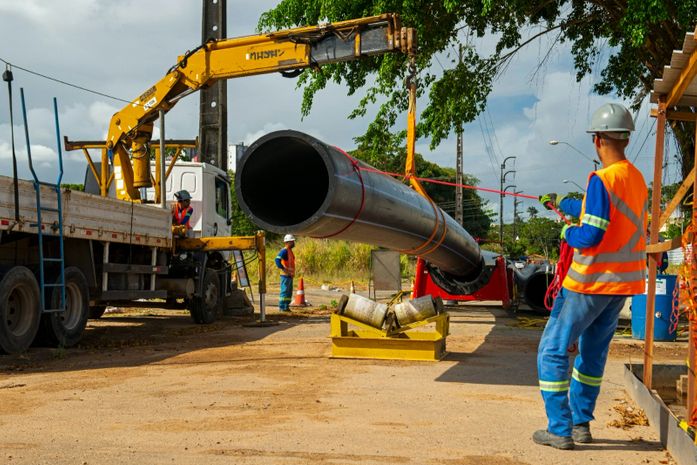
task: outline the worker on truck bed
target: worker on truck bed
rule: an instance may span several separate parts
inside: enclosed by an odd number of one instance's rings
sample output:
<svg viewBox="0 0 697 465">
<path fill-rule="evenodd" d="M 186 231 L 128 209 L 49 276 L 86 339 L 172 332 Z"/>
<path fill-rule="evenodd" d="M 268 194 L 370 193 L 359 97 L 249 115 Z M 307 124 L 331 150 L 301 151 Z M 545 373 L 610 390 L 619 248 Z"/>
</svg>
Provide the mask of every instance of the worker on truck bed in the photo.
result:
<svg viewBox="0 0 697 465">
<path fill-rule="evenodd" d="M 574 443 L 588 443 L 592 441 L 589 422 L 594 419 L 593 414 L 611 341 L 626 297 L 645 292 L 646 258 L 647 189 L 643 176 L 624 156 L 630 133 L 634 128 L 632 116 L 623 105 L 606 103 L 593 114 L 589 131 L 603 168 L 590 173 L 584 200 L 557 198 L 556 193 L 543 196 L 539 199 L 548 209 L 550 204 L 581 220 L 581 225 L 565 225 L 560 236 L 575 248 L 573 261 L 557 296 L 539 345 L 537 362 L 540 387 L 548 420 L 548 427 L 533 434 L 533 442 L 561 449 L 574 449 Z M 577 340 L 579 351 L 569 380 L 569 349 Z"/>
<path fill-rule="evenodd" d="M 182 190 L 175 193 L 174 195 L 177 201 L 172 207 L 172 225 L 185 226 L 187 230 L 191 229 L 190 220 L 194 209 L 190 206 L 191 196 L 187 190 Z"/>
<path fill-rule="evenodd" d="M 275 264 L 280 270 L 280 279 L 279 310 L 283 312 L 288 312 L 292 297 L 293 285 L 293 277 L 295 273 L 295 258 L 292 250 L 295 245 L 295 237 L 289 233 L 284 236 L 284 246 L 275 258 Z"/>
</svg>

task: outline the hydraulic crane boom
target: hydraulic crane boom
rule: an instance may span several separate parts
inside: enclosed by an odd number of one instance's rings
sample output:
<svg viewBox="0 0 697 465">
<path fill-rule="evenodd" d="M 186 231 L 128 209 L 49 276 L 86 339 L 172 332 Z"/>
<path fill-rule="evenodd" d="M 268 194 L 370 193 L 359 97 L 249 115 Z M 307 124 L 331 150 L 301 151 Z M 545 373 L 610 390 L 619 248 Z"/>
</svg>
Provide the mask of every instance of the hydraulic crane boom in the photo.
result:
<svg viewBox="0 0 697 465">
<path fill-rule="evenodd" d="M 401 28 L 398 15 L 384 14 L 378 16 L 292 29 L 270 33 L 208 42 L 180 57 L 177 62 L 161 80 L 144 92 L 112 117 L 109 127 L 106 145 L 113 159 L 117 198 L 135 201 L 140 201 L 139 188 L 151 186 L 151 178 L 148 145 L 152 135 L 153 123 L 161 111 L 167 112 L 183 97 L 219 80 L 276 72 L 290 72 L 301 69 L 357 59 L 361 57 L 397 51 L 412 53 L 415 46 L 415 33 L 413 29 Z"/>
</svg>

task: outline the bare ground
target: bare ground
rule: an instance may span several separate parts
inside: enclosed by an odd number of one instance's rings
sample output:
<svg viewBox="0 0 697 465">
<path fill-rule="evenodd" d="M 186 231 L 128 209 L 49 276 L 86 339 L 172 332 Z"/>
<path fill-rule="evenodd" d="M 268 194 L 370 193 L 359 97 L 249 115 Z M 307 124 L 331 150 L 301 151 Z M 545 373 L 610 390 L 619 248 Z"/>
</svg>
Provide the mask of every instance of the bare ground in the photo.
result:
<svg viewBox="0 0 697 465">
<path fill-rule="evenodd" d="M 241 326 L 250 319 L 228 318 L 209 326 L 193 325 L 185 312 L 150 310 L 131 311 L 90 322 L 83 344 L 71 350 L 34 348 L 21 357 L 0 356 L 0 463 L 11 464 L 376 464 L 517 465 L 530 464 L 673 464 L 649 426 L 630 426 L 626 429 L 607 426 L 621 415 L 614 407 L 632 405 L 623 387 L 622 366 L 626 361 L 642 362 L 642 345 L 630 340 L 617 340 L 613 346 L 592 432 L 598 441 L 571 451 L 559 451 L 534 445 L 529 436 L 546 423 L 536 379 L 535 358 L 540 329 L 524 329 L 519 321 L 495 307 L 472 306 L 451 308 L 452 322 L 448 346 L 450 355 L 442 362 L 419 362 L 330 359 L 328 312 L 315 307 L 285 315 L 269 312 L 278 325 L 259 329 Z M 679 343 L 659 344 L 657 359 L 677 361 L 684 358 L 684 346 Z M 338 294 L 308 290 L 308 296 L 316 305 L 334 300 Z"/>
</svg>

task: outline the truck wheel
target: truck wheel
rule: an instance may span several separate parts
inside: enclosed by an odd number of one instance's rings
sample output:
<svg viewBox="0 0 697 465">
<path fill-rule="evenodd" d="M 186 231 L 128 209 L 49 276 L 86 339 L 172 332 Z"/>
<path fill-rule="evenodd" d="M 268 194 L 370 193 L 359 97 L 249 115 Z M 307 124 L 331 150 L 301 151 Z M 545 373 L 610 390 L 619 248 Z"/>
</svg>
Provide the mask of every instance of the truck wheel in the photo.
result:
<svg viewBox="0 0 697 465">
<path fill-rule="evenodd" d="M 53 312 L 42 315 L 40 333 L 41 339 L 51 345 L 63 347 L 72 347 L 80 341 L 86 325 L 89 313 L 89 298 L 88 283 L 83 273 L 77 267 L 67 267 L 64 272 L 65 282 L 65 295 L 66 299 L 64 312 Z M 52 288 L 50 303 L 50 308 L 59 308 L 61 299 L 61 288 Z"/>
<path fill-rule="evenodd" d="M 38 331 L 40 319 L 40 313 L 39 286 L 32 272 L 24 266 L 16 266 L 7 272 L 0 281 L 0 352 L 11 354 L 23 352 L 31 345 Z"/>
<path fill-rule="evenodd" d="M 220 281 L 216 272 L 210 269 L 206 269 L 203 280 L 202 296 L 195 296 L 191 299 L 189 308 L 191 316 L 194 322 L 200 324 L 209 324 L 214 322 L 222 311 L 222 303 Z"/>
<path fill-rule="evenodd" d="M 98 306 L 93 306 L 89 308 L 89 318 L 92 319 L 100 319 L 103 315 L 105 313 L 106 307 L 105 305 L 96 305 Z"/>
</svg>

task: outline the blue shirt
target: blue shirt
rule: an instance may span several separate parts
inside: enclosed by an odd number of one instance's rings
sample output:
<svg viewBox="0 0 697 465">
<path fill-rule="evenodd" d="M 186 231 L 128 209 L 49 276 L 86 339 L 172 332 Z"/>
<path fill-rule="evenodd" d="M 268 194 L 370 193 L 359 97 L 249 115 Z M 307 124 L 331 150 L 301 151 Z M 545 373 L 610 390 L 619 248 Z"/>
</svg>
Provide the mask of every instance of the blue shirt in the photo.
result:
<svg viewBox="0 0 697 465">
<path fill-rule="evenodd" d="M 567 228 L 565 235 L 565 239 L 570 246 L 581 249 L 591 247 L 600 243 L 609 224 L 610 216 L 610 204 L 608 192 L 599 177 L 593 174 L 589 180 L 585 197 L 585 212 L 580 225 Z M 559 203 L 560 209 L 565 213 L 578 218 L 581 214 L 582 200 L 566 198 Z"/>
<path fill-rule="evenodd" d="M 287 261 L 288 259 L 288 250 L 284 247 L 278 254 L 275 259 L 275 263 L 277 267 L 278 268 L 282 270 L 284 269 L 283 265 L 282 264 L 282 260 Z"/>
</svg>

